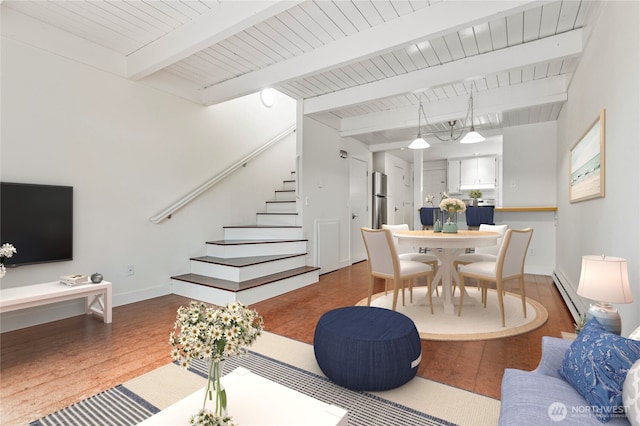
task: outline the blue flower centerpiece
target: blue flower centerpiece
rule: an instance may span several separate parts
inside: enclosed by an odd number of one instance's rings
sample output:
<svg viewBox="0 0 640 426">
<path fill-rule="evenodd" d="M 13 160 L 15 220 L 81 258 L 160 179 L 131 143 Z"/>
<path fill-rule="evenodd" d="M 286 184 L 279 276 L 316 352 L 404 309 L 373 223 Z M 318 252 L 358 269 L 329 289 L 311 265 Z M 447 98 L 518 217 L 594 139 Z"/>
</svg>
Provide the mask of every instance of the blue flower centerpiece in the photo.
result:
<svg viewBox="0 0 640 426">
<path fill-rule="evenodd" d="M 440 209 L 446 213 L 447 217 L 446 221 L 443 225 L 442 232 L 447 233 L 457 233 L 457 213 L 466 211 L 466 204 L 462 201 L 458 199 L 452 198 L 444 198 L 439 205 Z"/>
</svg>

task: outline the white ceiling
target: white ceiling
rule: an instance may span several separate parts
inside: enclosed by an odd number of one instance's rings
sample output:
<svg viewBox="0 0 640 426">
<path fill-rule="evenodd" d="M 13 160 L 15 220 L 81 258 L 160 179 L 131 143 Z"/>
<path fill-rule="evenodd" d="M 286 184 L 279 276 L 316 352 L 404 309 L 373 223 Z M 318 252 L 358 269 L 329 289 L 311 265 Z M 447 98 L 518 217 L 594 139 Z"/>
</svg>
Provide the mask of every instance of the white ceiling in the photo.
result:
<svg viewBox="0 0 640 426">
<path fill-rule="evenodd" d="M 407 146 L 417 135 L 419 102 L 423 103 L 428 125 L 422 120 L 422 133 L 435 132 L 446 137 L 450 132 L 448 121 L 457 120 L 455 129 L 472 124 L 467 113 L 470 92 L 475 97 L 473 123 L 477 131 L 490 138 L 490 143 L 475 144 L 464 149 L 482 153 L 498 143 L 504 127 L 555 120 L 567 98 L 568 87 L 599 6 L 598 2 L 577 0 L 535 1 L 433 1 L 401 0 L 233 1 L 188 0 L 122 1 L 79 0 L 75 1 L 3 1 L 2 6 L 2 36 L 36 46 L 103 70 L 164 90 L 206 106 L 272 87 L 304 103 L 304 113 L 339 130 L 342 136 L 354 138 L 371 146 L 371 151 L 392 150 L 405 158 L 399 149 Z M 425 159 L 447 157 L 458 144 L 427 139 L 433 147 L 425 151 Z"/>
</svg>

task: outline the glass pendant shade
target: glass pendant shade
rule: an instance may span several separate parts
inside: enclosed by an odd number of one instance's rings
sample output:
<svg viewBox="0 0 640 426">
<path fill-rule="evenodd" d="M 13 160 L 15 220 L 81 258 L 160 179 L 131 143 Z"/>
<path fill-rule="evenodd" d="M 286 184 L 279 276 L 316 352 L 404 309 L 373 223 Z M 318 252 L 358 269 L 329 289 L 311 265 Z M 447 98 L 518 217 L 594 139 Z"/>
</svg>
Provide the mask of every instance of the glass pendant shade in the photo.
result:
<svg viewBox="0 0 640 426">
<path fill-rule="evenodd" d="M 430 147 L 430 146 L 426 140 L 422 138 L 423 137 L 419 134 L 417 138 L 408 146 L 408 148 L 413 149 L 425 149 Z"/>
<path fill-rule="evenodd" d="M 465 144 L 469 144 L 481 142 L 485 140 L 485 138 L 477 132 L 476 132 L 472 127 L 470 132 L 466 134 L 462 140 L 460 140 L 460 143 Z"/>
</svg>

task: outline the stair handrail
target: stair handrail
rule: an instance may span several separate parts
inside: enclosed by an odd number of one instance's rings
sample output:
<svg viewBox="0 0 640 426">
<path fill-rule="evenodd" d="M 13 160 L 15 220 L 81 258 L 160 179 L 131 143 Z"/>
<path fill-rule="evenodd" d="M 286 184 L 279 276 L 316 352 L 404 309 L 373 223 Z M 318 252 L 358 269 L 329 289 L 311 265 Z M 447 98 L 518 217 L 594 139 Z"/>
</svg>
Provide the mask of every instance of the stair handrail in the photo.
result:
<svg viewBox="0 0 640 426">
<path fill-rule="evenodd" d="M 249 154 L 214 176 L 173 203 L 155 215 L 148 219 L 153 223 L 158 224 L 166 219 L 170 219 L 173 213 L 180 209 L 219 182 L 240 168 L 246 166 L 247 162 L 251 160 L 296 130 L 296 125 L 294 124 Z"/>
</svg>

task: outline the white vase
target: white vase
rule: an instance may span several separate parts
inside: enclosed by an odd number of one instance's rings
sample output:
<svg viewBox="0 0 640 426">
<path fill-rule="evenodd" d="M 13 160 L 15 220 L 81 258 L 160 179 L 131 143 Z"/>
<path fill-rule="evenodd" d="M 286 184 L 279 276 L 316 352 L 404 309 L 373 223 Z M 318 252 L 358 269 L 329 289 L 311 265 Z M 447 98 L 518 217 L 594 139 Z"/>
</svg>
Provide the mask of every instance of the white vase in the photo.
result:
<svg viewBox="0 0 640 426">
<path fill-rule="evenodd" d="M 4 277 L 6 273 L 6 269 L 4 265 L 2 264 L 0 264 L 0 279 Z"/>
</svg>

